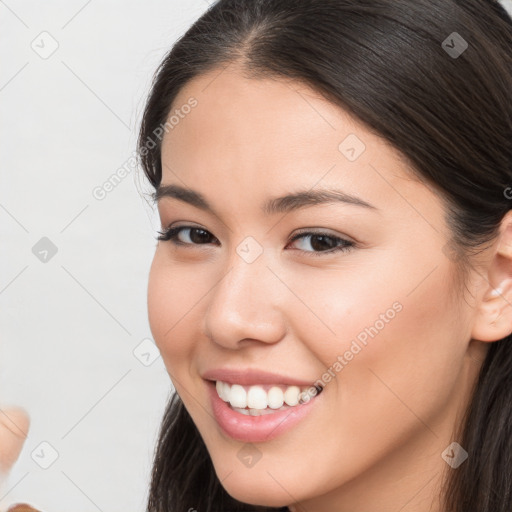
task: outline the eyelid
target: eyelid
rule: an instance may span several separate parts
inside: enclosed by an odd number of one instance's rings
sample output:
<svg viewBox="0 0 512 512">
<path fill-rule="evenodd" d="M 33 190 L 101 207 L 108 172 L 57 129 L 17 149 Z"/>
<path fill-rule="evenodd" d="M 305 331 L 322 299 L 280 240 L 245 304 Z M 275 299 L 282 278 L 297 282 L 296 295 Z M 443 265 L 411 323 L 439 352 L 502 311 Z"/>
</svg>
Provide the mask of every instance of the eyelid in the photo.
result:
<svg viewBox="0 0 512 512">
<path fill-rule="evenodd" d="M 194 229 L 201 230 L 207 232 L 211 237 L 220 242 L 216 236 L 209 230 L 199 225 L 187 223 L 188 224 L 178 224 L 176 225 L 170 224 L 162 228 L 162 230 L 157 232 L 163 237 L 159 237 L 156 239 L 161 240 L 164 236 L 164 241 L 170 241 L 177 245 L 183 246 L 198 247 L 200 248 L 209 244 L 197 244 L 182 242 L 177 239 L 177 236 L 173 236 L 174 240 L 166 238 L 173 232 L 176 232 L 176 235 L 182 232 L 179 230 Z"/>
<path fill-rule="evenodd" d="M 294 240 L 296 236 L 297 237 L 304 234 L 311 234 L 326 235 L 335 238 L 340 238 L 352 243 L 357 244 L 356 240 L 349 236 L 348 235 L 335 232 L 327 228 L 311 227 L 304 227 L 306 228 L 301 228 L 293 234 L 291 236 L 290 241 Z"/>
<path fill-rule="evenodd" d="M 306 226 L 293 233 L 290 237 L 290 241 L 294 241 L 299 235 L 308 234 L 313 234 L 326 235 L 330 236 L 334 238 L 340 238 L 344 239 L 349 242 L 355 243 L 356 245 L 357 241 L 348 235 L 335 232 L 329 228 L 311 227 Z M 178 221 L 176 225 L 172 223 L 164 226 L 162 222 L 162 230 L 167 230 L 171 228 L 187 228 L 200 229 L 206 231 L 211 234 L 214 238 L 218 239 L 211 231 L 204 227 L 200 225 L 189 222 L 181 225 Z"/>
<path fill-rule="evenodd" d="M 299 231 L 294 233 L 289 239 L 287 245 L 307 235 L 312 236 L 325 236 L 329 238 L 337 240 L 337 245 L 324 251 L 308 251 L 301 249 L 294 249 L 294 250 L 312 257 L 326 256 L 348 252 L 359 247 L 358 243 L 343 235 L 332 234 L 324 228 L 301 228 Z M 182 242 L 176 236 L 183 230 L 189 229 L 190 230 L 196 229 L 204 231 L 210 235 L 220 243 L 217 237 L 210 231 L 200 226 L 189 224 L 179 225 L 171 225 L 159 232 L 161 236 L 156 238 L 160 241 L 170 241 L 174 246 L 189 249 L 196 247 L 201 250 L 208 249 L 209 243 L 201 244 Z"/>
<path fill-rule="evenodd" d="M 306 234 L 313 234 L 326 235 L 334 237 L 340 237 L 351 238 L 344 235 L 335 233 L 331 233 L 331 231 L 326 228 L 312 228 L 304 227 L 293 233 L 290 237 L 290 241 L 294 240 L 301 235 Z M 179 223 L 175 225 L 171 223 L 172 224 L 166 225 L 162 225 L 161 230 L 167 231 L 171 229 L 186 228 L 194 229 L 198 229 L 206 231 L 211 234 L 215 238 L 217 238 L 211 231 L 207 229 L 200 225 L 191 224 L 191 223 L 181 225 Z"/>
</svg>

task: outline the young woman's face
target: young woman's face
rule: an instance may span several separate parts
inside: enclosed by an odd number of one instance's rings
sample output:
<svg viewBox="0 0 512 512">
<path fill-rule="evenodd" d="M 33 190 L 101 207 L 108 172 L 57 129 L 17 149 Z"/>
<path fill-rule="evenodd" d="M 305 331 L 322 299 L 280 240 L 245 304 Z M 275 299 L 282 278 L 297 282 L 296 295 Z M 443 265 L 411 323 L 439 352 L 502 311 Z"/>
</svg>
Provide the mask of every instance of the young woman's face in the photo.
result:
<svg viewBox="0 0 512 512">
<path fill-rule="evenodd" d="M 182 226 L 176 240 L 159 241 L 150 273 L 148 304 L 151 329 L 173 383 L 204 440 L 221 483 L 234 498 L 248 503 L 281 506 L 297 502 L 316 512 L 339 502 L 338 510 L 394 510 L 399 502 L 405 512 L 427 503 L 447 465 L 441 454 L 454 439 L 451 432 L 466 404 L 485 344 L 470 341 L 473 309 L 456 291 L 455 265 L 444 248 L 449 236 L 439 196 L 411 176 L 399 154 L 342 110 L 303 85 L 282 80 L 247 80 L 232 67 L 213 71 L 189 83 L 176 98 L 162 146 L 163 186 L 183 187 L 201 195 L 212 211 L 170 195 L 161 197 L 158 206 L 162 228 Z M 242 377 L 224 377 L 229 383 L 261 384 L 286 390 L 291 378 L 306 384 L 323 383 L 324 390 L 305 404 L 288 408 L 280 417 L 278 429 L 259 429 L 256 422 L 268 423 L 269 416 L 254 417 L 231 410 L 224 400 L 211 398 L 215 385 L 202 377 L 216 369 L 238 370 Z M 321 191 L 358 197 L 351 202 L 306 198 Z M 276 373 L 281 377 L 242 381 L 248 370 Z M 226 429 L 217 421 L 213 403 L 222 409 L 232 425 Z M 301 192 L 306 195 L 272 203 L 275 208 L 262 209 L 272 199 Z"/>
</svg>

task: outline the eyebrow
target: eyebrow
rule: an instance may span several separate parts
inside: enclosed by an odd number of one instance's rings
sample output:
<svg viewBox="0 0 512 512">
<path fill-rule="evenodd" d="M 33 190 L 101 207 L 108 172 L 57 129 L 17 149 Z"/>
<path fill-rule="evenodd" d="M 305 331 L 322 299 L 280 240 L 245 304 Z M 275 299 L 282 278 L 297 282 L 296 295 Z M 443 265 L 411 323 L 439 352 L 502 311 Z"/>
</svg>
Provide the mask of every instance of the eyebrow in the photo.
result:
<svg viewBox="0 0 512 512">
<path fill-rule="evenodd" d="M 314 205 L 340 202 L 378 211 L 378 208 L 356 196 L 351 195 L 340 190 L 322 189 L 300 191 L 280 197 L 268 199 L 262 207 L 262 212 L 266 215 L 272 215 L 280 213 L 286 213 Z M 192 189 L 172 184 L 170 185 L 160 185 L 152 195 L 153 201 L 158 203 L 163 198 L 173 198 L 187 203 L 200 209 L 211 213 L 218 216 L 213 208 L 203 195 Z"/>
</svg>

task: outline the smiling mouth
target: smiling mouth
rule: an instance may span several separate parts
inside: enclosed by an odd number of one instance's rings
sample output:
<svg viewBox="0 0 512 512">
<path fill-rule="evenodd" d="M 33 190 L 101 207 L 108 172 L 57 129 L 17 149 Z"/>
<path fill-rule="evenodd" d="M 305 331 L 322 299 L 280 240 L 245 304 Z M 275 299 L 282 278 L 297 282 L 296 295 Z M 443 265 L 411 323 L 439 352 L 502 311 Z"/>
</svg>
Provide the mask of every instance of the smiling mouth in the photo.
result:
<svg viewBox="0 0 512 512">
<path fill-rule="evenodd" d="M 308 402 L 323 391 L 323 386 L 293 386 L 267 384 L 246 386 L 234 383 L 228 383 L 220 380 L 216 380 L 215 385 L 218 396 L 233 410 L 246 415 L 257 416 L 269 414 L 288 409 L 292 409 Z"/>
</svg>

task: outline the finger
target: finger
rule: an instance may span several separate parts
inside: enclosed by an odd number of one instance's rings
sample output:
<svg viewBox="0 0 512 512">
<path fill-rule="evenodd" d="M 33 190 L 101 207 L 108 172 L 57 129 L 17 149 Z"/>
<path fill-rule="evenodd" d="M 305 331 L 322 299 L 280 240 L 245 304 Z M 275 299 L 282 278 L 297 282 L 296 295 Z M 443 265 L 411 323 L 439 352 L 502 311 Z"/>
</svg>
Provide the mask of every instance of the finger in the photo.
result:
<svg viewBox="0 0 512 512">
<path fill-rule="evenodd" d="M 9 471 L 17 459 L 20 453 L 27 436 L 30 424 L 30 418 L 27 412 L 20 407 L 0 408 L 0 472 L 4 474 Z"/>
<path fill-rule="evenodd" d="M 8 512 L 41 512 L 27 504 L 23 503 L 19 503 L 21 504 L 16 504 L 11 506 L 7 511 Z"/>
</svg>

